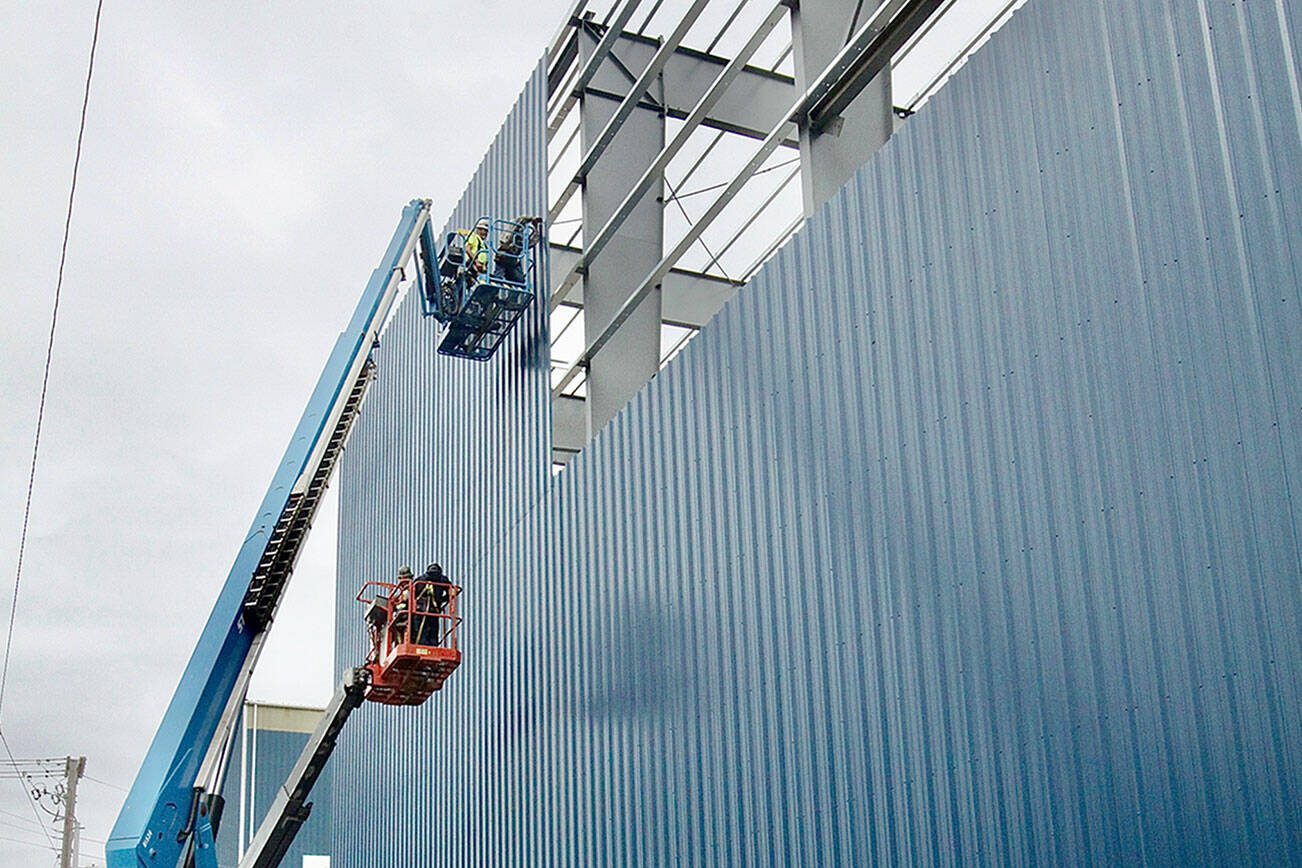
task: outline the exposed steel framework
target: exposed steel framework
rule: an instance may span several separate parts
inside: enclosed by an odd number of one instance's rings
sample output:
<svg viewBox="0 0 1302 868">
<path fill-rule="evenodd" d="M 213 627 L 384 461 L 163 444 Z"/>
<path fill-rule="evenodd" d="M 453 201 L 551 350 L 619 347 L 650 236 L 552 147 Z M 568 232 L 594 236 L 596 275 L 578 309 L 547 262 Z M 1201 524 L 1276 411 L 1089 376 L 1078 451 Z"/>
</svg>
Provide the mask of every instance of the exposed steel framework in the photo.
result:
<svg viewBox="0 0 1302 868">
<path fill-rule="evenodd" d="M 1019 5 L 1023 0 L 891 0 L 879 3 L 850 0 L 803 9 L 793 0 L 742 0 L 730 3 L 695 0 L 590 2 L 578 0 L 548 50 L 551 281 L 552 389 L 555 416 L 553 458 L 559 465 L 568 461 L 657 369 L 678 353 L 703 325 L 904 118 L 912 114 Z M 666 143 L 642 156 L 629 144 L 655 134 L 641 115 L 657 114 Z M 646 239 L 663 233 L 643 266 L 624 237 Z M 588 394 L 594 361 L 607 346 L 609 351 L 595 400 Z M 879 119 L 840 138 L 846 119 L 876 111 Z M 604 256 L 620 264 L 614 281 L 591 268 Z M 898 69 L 912 96 L 896 103 L 891 86 Z M 611 162 L 621 167 L 613 177 L 600 169 Z M 819 153 L 845 151 L 827 160 Z"/>
</svg>

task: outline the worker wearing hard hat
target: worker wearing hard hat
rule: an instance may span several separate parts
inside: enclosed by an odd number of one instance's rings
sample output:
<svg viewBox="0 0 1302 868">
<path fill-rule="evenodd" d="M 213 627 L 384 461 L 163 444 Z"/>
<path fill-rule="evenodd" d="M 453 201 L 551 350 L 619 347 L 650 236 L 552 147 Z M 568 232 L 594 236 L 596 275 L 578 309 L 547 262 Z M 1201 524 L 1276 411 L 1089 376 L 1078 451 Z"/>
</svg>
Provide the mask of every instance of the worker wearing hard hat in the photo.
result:
<svg viewBox="0 0 1302 868">
<path fill-rule="evenodd" d="M 522 286 L 526 283 L 525 266 L 528 249 L 538 244 L 542 236 L 542 221 L 540 217 L 532 216 L 522 216 L 507 224 L 507 228 L 500 233 L 499 248 L 495 251 L 494 276 Z"/>
<path fill-rule="evenodd" d="M 428 565 L 425 572 L 415 582 L 415 591 L 416 611 L 422 613 L 416 618 L 415 640 L 417 644 L 430 646 L 437 645 L 440 640 L 440 616 L 444 614 L 449 597 L 449 585 L 441 566 L 435 562 Z"/>
<path fill-rule="evenodd" d="M 413 576 L 410 566 L 401 566 L 398 571 L 396 585 L 392 592 L 392 618 L 390 630 L 391 645 L 403 644 L 406 638 L 410 603 L 409 598 Z"/>
<path fill-rule="evenodd" d="M 479 219 L 473 231 L 468 234 L 465 241 L 465 260 L 468 268 L 473 269 L 474 273 L 481 274 L 487 271 L 489 257 L 488 242 L 489 225 L 487 219 Z"/>
</svg>

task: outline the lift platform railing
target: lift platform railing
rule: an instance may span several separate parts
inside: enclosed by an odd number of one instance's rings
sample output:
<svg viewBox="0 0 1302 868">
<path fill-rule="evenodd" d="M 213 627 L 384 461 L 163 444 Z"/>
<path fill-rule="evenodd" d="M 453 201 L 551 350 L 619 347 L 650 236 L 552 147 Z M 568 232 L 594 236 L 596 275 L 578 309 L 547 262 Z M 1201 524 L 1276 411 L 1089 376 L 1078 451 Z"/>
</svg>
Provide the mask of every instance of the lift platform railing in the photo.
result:
<svg viewBox="0 0 1302 868">
<path fill-rule="evenodd" d="M 432 235 L 422 241 L 421 260 L 434 259 L 430 263 L 422 262 L 422 273 L 427 276 L 422 298 L 422 313 L 444 322 L 456 322 L 468 326 L 482 325 L 484 318 L 484 306 L 476 304 L 488 289 L 504 290 L 517 299 L 524 293 L 531 299 L 533 292 L 533 249 L 541 238 L 538 224 L 530 219 L 510 220 L 485 218 L 478 222 L 486 226 L 487 233 L 474 255 L 468 255 L 467 247 L 474 230 L 458 230 L 446 233 L 437 255 L 432 253 Z"/>
<path fill-rule="evenodd" d="M 374 581 L 367 583 L 357 595 L 357 600 L 368 607 L 366 617 L 372 650 L 367 662 L 386 666 L 401 652 L 410 653 L 411 646 L 459 651 L 457 629 L 462 620 L 458 614 L 458 601 L 462 587 L 446 582 L 434 582 L 418 579 L 411 582 L 395 583 Z M 440 590 L 446 595 L 446 602 L 439 602 Z"/>
</svg>

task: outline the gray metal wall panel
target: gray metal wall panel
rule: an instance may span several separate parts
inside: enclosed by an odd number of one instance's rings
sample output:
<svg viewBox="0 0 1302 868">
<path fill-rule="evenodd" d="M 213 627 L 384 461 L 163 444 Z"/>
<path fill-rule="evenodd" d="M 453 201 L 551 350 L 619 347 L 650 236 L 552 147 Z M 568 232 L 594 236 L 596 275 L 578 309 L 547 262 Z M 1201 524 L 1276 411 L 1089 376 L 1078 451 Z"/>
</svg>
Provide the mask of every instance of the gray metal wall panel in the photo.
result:
<svg viewBox="0 0 1302 868">
<path fill-rule="evenodd" d="M 413 292 L 400 304 L 375 353 L 377 375 L 342 460 L 336 641 L 336 669 L 357 665 L 365 658 L 365 636 L 354 595 L 366 580 L 391 580 L 400 564 L 409 564 L 417 571 L 434 559 L 466 586 L 464 605 L 469 618 L 460 639 L 469 664 L 428 705 L 420 710 L 363 705 L 346 728 L 331 766 L 353 785 L 335 790 L 336 865 L 433 864 L 434 830 L 448 814 L 441 809 L 447 792 L 463 792 L 477 781 L 471 772 L 496 748 L 491 739 L 465 741 L 466 719 L 504 707 L 498 616 L 512 603 L 500 595 L 513 585 L 484 578 L 480 562 L 545 490 L 550 466 L 550 407 L 545 288 L 491 362 L 484 364 L 437 355 L 438 324 L 420 316 L 419 299 Z M 546 214 L 545 65 L 539 65 L 443 230 L 473 226 L 476 217 Z M 465 820 L 465 802 L 458 802 L 457 818 Z"/>
<path fill-rule="evenodd" d="M 1302 864 L 1302 507 L 1294 493 L 1302 471 L 1302 106 L 1296 5 L 1212 0 L 1034 0 L 1005 27 L 559 476 L 527 490 L 543 497 L 474 563 L 467 662 L 417 726 L 379 712 L 361 737 L 379 753 L 383 736 L 422 756 L 446 749 L 454 768 L 439 815 L 398 809 L 389 794 L 427 781 L 377 776 L 383 762 L 362 755 L 353 810 L 407 836 L 442 835 L 435 861 L 409 849 L 384 861 L 369 839 L 336 841 L 340 865 Z M 414 514 L 441 508 L 399 474 L 379 480 Z M 371 435 L 344 466 L 349 485 L 393 444 Z M 425 393 L 415 389 L 368 404 L 367 411 L 404 419 Z M 394 518 L 367 502 L 344 506 L 350 520 L 385 528 Z M 386 538 L 364 532 L 340 545 L 361 560 Z"/>
</svg>

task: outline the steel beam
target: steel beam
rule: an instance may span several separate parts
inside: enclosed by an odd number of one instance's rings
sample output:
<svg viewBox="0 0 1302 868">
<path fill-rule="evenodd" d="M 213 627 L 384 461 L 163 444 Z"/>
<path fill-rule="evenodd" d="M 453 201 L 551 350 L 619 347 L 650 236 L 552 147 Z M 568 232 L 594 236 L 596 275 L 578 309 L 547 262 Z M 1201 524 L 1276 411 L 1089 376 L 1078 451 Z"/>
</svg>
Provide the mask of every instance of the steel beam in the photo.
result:
<svg viewBox="0 0 1302 868">
<path fill-rule="evenodd" d="M 745 65 L 787 13 L 789 0 L 785 0 L 776 5 L 735 58 L 725 66 L 691 111 L 682 127 L 672 141 L 643 173 L 616 210 L 591 240 L 586 239 L 584 255 L 559 283 L 555 283 L 550 303 L 553 308 L 567 295 L 580 278 L 589 263 L 605 246 L 642 198 L 663 174 L 666 167 L 685 145 L 693 133 L 740 74 Z"/>
<path fill-rule="evenodd" d="M 793 77 L 751 65 L 742 68 L 738 87 L 727 90 L 703 123 L 761 139 L 800 93 Z M 661 112 L 681 120 L 710 88 L 731 60 L 680 45 L 663 68 L 663 86 L 665 97 L 663 105 L 644 99 L 639 103 L 639 109 Z M 621 59 L 635 70 L 645 67 L 659 46 L 654 40 L 625 33 L 615 49 Z M 608 64 L 602 68 L 585 89 L 585 94 L 622 101 L 630 83 Z"/>
<path fill-rule="evenodd" d="M 898 14 L 892 14 L 874 39 L 878 48 L 871 52 L 865 52 L 854 58 L 839 77 L 809 108 L 807 126 L 816 134 L 825 131 L 835 118 L 841 115 L 876 76 L 889 67 L 892 57 L 946 0 L 896 0 L 886 7 L 900 6 Z"/>
<path fill-rule="evenodd" d="M 566 463 L 572 455 L 582 450 L 587 441 L 587 419 L 585 398 L 573 396 L 558 396 L 552 400 L 552 435 L 553 461 Z"/>
<path fill-rule="evenodd" d="M 560 33 L 549 49 L 548 58 L 548 97 L 558 92 L 561 83 L 572 68 L 578 52 L 578 25 L 580 20 L 577 14 L 572 14 L 566 18 Z M 582 5 L 582 0 L 575 7 Z"/>
<path fill-rule="evenodd" d="M 549 83 L 550 85 L 550 71 L 559 67 L 568 62 L 561 59 L 567 50 L 575 31 L 576 24 L 580 21 L 587 4 L 588 0 L 574 0 L 569 12 L 562 20 L 561 24 L 548 44 Z"/>
<path fill-rule="evenodd" d="M 588 348 L 553 391 L 553 395 L 558 395 L 584 366 L 589 366 L 592 360 L 606 345 L 645 299 L 659 287 L 660 283 L 672 266 L 696 241 L 780 143 L 786 126 L 794 122 L 796 113 L 794 106 L 792 112 L 764 141 L 748 163 L 696 223 L 688 231 L 671 252 L 663 257 L 595 338 L 589 338 Z"/>
<path fill-rule="evenodd" d="M 549 133 L 553 132 L 576 103 L 584 90 L 592 80 L 613 48 L 623 29 L 638 7 L 640 0 L 626 0 L 623 4 L 592 52 L 584 60 L 580 71 L 556 116 L 549 125 Z"/>
<path fill-rule="evenodd" d="M 848 177 L 887 141 L 894 128 L 890 76 L 885 74 L 873 81 L 867 93 L 857 94 L 860 98 L 837 115 L 835 127 L 825 137 L 826 127 L 802 123 L 800 137 L 803 205 L 805 216 L 810 216 L 839 189 Z M 905 0 L 825 0 L 819 4 L 804 4 L 793 17 L 792 33 L 795 70 L 798 85 L 804 89 L 822 73 L 844 45 L 848 26 L 861 12 L 863 6 L 878 7 L 870 19 L 878 32 Z M 861 54 L 847 58 L 849 63 L 860 62 L 865 55 Z M 866 79 L 859 90 L 868 85 Z"/>
<path fill-rule="evenodd" d="M 742 70 L 739 86 L 728 91 L 704 120 L 701 125 L 761 140 L 798 93 L 793 77 L 759 67 L 745 66 Z M 637 108 L 666 114 L 674 119 L 686 119 L 690 110 L 730 62 L 728 58 L 680 45 L 664 67 L 663 76 L 666 104 L 661 107 L 644 97 Z M 566 116 L 554 107 L 564 104 L 571 94 L 580 67 L 572 60 L 568 66 L 559 65 L 550 70 L 558 83 L 552 91 L 552 108 L 549 132 L 553 136 Z M 635 77 L 618 74 L 606 64 L 585 88 L 584 95 L 622 101 L 628 85 Z M 658 47 L 656 40 L 625 32 L 613 51 L 635 68 L 643 67 Z M 576 60 L 578 34 L 574 33 Z M 568 47 L 561 58 L 570 57 Z"/>
<path fill-rule="evenodd" d="M 597 431 L 658 369 L 661 313 L 659 292 L 645 293 L 636 309 L 626 311 L 619 336 L 612 336 L 610 351 L 590 364 L 586 408 L 589 416 L 588 431 Z M 585 345 L 604 328 L 628 296 L 632 277 L 643 273 L 657 262 L 663 253 L 663 220 L 661 202 L 649 198 L 640 203 L 603 255 L 589 263 L 584 290 Z M 630 184 L 655 158 L 664 145 L 664 114 L 641 111 L 627 114 L 623 122 L 613 127 L 615 134 L 607 146 L 606 158 L 593 164 L 582 187 L 583 226 L 602 225 L 624 197 Z M 585 154 L 611 126 L 620 104 L 586 98 L 580 101 L 581 140 Z M 595 49 L 580 42 L 583 53 Z"/>
<path fill-rule="evenodd" d="M 766 100 L 777 88 L 759 76 L 746 75 L 752 68 L 743 69 L 743 82 L 734 92 L 725 94 L 718 107 L 701 121 L 701 126 L 759 141 L 765 137 L 771 123 L 781 116 L 797 92 L 793 85 L 783 84 L 781 88 L 782 98 L 778 100 Z M 676 120 L 685 120 L 690 112 L 682 106 L 693 103 L 672 101 L 660 107 L 645 99 L 638 104 L 638 109 L 657 113 Z M 729 105 L 733 93 L 748 91 L 751 102 L 760 104 L 762 108 L 759 112 L 749 112 Z M 609 100 L 618 103 L 623 100 L 620 93 L 590 86 L 584 97 Z M 794 135 L 782 144 L 793 149 L 799 149 L 798 139 Z M 757 80 L 765 83 L 759 93 L 760 99 L 751 87 Z M 764 122 L 764 127 L 753 126 L 757 122 Z"/>
<path fill-rule="evenodd" d="M 614 19 L 609 25 L 590 56 L 585 58 L 582 70 L 573 86 L 571 94 L 576 99 L 596 75 L 601 65 L 613 48 L 628 21 L 632 16 L 641 0 L 625 0 Z"/>
<path fill-rule="evenodd" d="M 549 221 L 554 221 L 609 146 L 615 135 L 646 94 L 710 0 L 694 0 L 672 33 L 665 40 L 624 97 L 621 103 L 594 141 L 590 144 L 581 160 L 577 171 L 549 212 Z"/>
<path fill-rule="evenodd" d="M 790 124 L 806 124 L 811 109 L 835 91 L 843 78 L 865 68 L 864 55 L 877 53 L 889 56 L 906 36 L 897 30 L 887 29 L 897 3 L 890 3 L 875 12 L 854 34 L 813 83 L 771 130 L 753 156 L 673 249 L 650 271 L 607 324 L 594 338 L 590 338 L 586 350 L 553 389 L 553 396 L 559 395 L 607 344 L 643 301 L 656 290 L 673 265 L 699 237 L 781 143 Z M 936 4 L 942 0 L 914 0 L 905 4 L 905 12 L 924 4 Z M 914 26 L 920 26 L 926 19 L 910 16 Z"/>
<path fill-rule="evenodd" d="M 714 316 L 744 283 L 674 267 L 662 280 L 662 322 L 698 328 Z M 549 267 L 554 281 L 571 270 L 582 254 L 578 248 L 550 244 Z M 570 304 L 583 305 L 583 283 L 578 282 L 564 301 Z"/>
</svg>

